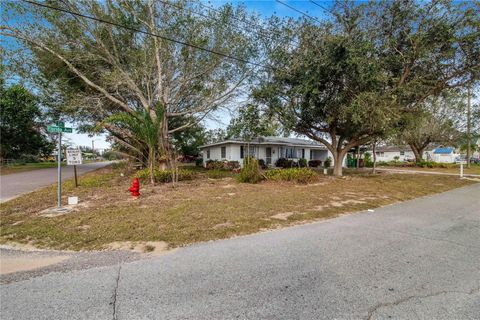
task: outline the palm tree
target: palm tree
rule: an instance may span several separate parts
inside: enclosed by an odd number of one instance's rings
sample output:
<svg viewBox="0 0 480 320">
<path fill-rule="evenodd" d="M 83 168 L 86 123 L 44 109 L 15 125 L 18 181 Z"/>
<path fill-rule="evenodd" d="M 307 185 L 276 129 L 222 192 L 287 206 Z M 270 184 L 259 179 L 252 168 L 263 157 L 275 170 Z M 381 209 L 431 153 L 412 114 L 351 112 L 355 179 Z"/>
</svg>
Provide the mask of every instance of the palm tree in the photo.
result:
<svg viewBox="0 0 480 320">
<path fill-rule="evenodd" d="M 154 173 L 156 158 L 158 152 L 160 131 L 161 127 L 162 115 L 157 113 L 157 117 L 153 119 L 148 111 L 143 110 L 132 113 L 128 113 L 124 112 L 115 114 L 107 118 L 100 124 L 102 127 L 115 126 L 117 131 L 122 129 L 122 133 L 129 139 L 117 139 L 116 141 L 126 148 L 132 156 L 144 162 L 145 157 L 150 173 L 150 181 L 153 185 L 155 181 Z"/>
</svg>

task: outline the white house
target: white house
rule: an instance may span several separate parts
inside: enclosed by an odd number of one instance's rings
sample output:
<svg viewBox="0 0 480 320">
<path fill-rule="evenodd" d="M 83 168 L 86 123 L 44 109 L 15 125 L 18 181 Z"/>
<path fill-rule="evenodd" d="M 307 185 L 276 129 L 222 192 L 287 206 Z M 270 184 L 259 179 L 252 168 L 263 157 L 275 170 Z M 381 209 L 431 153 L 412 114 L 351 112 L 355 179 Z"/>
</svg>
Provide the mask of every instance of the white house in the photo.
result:
<svg viewBox="0 0 480 320">
<path fill-rule="evenodd" d="M 267 165 L 274 165 L 279 158 L 284 158 L 296 160 L 303 158 L 310 160 L 319 160 L 323 162 L 329 157 L 333 158 L 331 154 L 324 145 L 308 140 L 293 138 L 269 137 L 258 137 L 247 143 L 247 142 L 241 139 L 230 139 L 223 141 L 206 145 L 200 147 L 203 155 L 204 163 L 210 160 L 238 161 L 242 166 L 244 157 L 249 154 L 258 159 L 263 159 Z M 247 150 L 248 145 L 250 150 Z"/>
<path fill-rule="evenodd" d="M 376 161 L 378 162 L 383 161 L 387 162 L 392 161 L 415 161 L 415 156 L 413 152 L 410 147 L 406 146 L 381 146 L 376 148 Z M 431 161 L 433 158 L 433 152 L 432 148 L 424 151 L 422 156 L 426 160 Z M 368 152 L 372 153 L 374 151 L 370 150 Z"/>
<path fill-rule="evenodd" d="M 456 153 L 454 148 L 452 147 L 446 147 L 444 148 L 438 148 L 433 151 L 433 161 L 441 163 L 453 163 L 455 162 L 456 158 L 460 156 L 460 154 Z"/>
</svg>

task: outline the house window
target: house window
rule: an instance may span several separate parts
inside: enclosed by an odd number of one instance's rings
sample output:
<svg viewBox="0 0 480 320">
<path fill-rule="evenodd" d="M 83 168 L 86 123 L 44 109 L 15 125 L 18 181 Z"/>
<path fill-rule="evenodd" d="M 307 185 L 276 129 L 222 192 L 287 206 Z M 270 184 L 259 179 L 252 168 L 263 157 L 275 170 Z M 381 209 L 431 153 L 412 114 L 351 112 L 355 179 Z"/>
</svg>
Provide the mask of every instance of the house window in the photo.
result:
<svg viewBox="0 0 480 320">
<path fill-rule="evenodd" d="M 245 155 L 245 150 L 244 146 L 240 146 L 240 158 L 242 158 L 243 159 Z M 250 146 L 249 151 L 250 149 L 249 155 L 255 157 L 255 148 L 254 146 Z"/>
<path fill-rule="evenodd" d="M 384 157 L 384 152 L 376 152 L 376 155 L 380 157 Z"/>
<path fill-rule="evenodd" d="M 206 154 L 207 159 L 210 159 L 210 149 L 207 149 Z"/>
<path fill-rule="evenodd" d="M 221 158 L 226 158 L 226 147 L 221 147 Z"/>
<path fill-rule="evenodd" d="M 305 158 L 305 149 L 302 149 L 302 154 L 301 158 Z"/>
<path fill-rule="evenodd" d="M 403 156 L 405 155 L 405 151 L 400 151 L 400 155 Z"/>
</svg>

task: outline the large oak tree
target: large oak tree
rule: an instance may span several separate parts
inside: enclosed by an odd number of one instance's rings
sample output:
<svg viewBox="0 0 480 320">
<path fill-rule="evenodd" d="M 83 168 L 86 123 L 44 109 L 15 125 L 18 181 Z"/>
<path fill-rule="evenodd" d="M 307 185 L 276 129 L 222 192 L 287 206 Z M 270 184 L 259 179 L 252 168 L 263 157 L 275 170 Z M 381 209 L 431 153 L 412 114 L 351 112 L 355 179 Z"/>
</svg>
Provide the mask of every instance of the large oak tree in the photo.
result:
<svg viewBox="0 0 480 320">
<path fill-rule="evenodd" d="M 255 49 L 246 33 L 236 27 L 236 19 L 245 17 L 246 11 L 242 8 L 234 8 L 228 5 L 204 15 L 195 14 L 201 9 L 197 1 L 147 1 L 125 0 L 120 1 L 54 0 L 42 3 L 66 11 L 60 11 L 23 2 L 8 2 L 3 5 L 1 35 L 16 39 L 8 62 L 18 75 L 26 78 L 40 90 L 53 97 L 60 112 L 68 115 L 89 131 L 101 124 L 114 140 L 140 159 L 152 156 L 148 147 L 139 150 L 130 143 L 134 131 L 128 130 L 128 126 L 118 126 L 116 122 L 104 120 L 119 112 L 142 121 L 147 113 L 152 123 L 158 123 L 158 144 L 155 159 L 169 156 L 171 149 L 169 138 L 172 134 L 194 125 L 236 97 L 251 74 L 251 67 L 245 62 L 255 56 Z M 17 48 L 26 48 L 25 55 L 18 55 Z M 93 18 L 72 14 L 67 11 L 79 13 Z M 189 119 L 176 122 L 175 118 Z"/>
</svg>

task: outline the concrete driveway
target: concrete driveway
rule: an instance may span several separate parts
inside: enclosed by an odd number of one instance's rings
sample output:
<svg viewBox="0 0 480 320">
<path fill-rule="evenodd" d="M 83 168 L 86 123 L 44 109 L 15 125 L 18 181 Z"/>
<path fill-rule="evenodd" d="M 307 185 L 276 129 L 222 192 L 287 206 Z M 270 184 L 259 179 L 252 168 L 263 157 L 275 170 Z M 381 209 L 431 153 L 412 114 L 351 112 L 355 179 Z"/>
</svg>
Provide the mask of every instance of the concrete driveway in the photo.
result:
<svg viewBox="0 0 480 320">
<path fill-rule="evenodd" d="M 159 257 L 123 263 L 119 254 L 119 264 L 76 271 L 55 272 L 3 285 L 1 289 L 1 320 L 14 319 L 391 319 L 480 319 L 480 183 L 448 192 L 386 207 L 370 212 L 357 213 L 321 222 L 227 240 L 199 244 L 177 250 Z"/>
<path fill-rule="evenodd" d="M 1 202 L 11 199 L 20 195 L 57 182 L 57 168 L 48 168 L 46 169 L 42 169 L 0 176 L 0 202 Z M 84 164 L 77 166 L 77 173 L 78 175 L 104 167 L 112 163 L 113 162 L 107 161 L 105 162 L 97 162 Z M 62 180 L 68 179 L 73 177 L 73 166 L 62 167 Z"/>
</svg>

